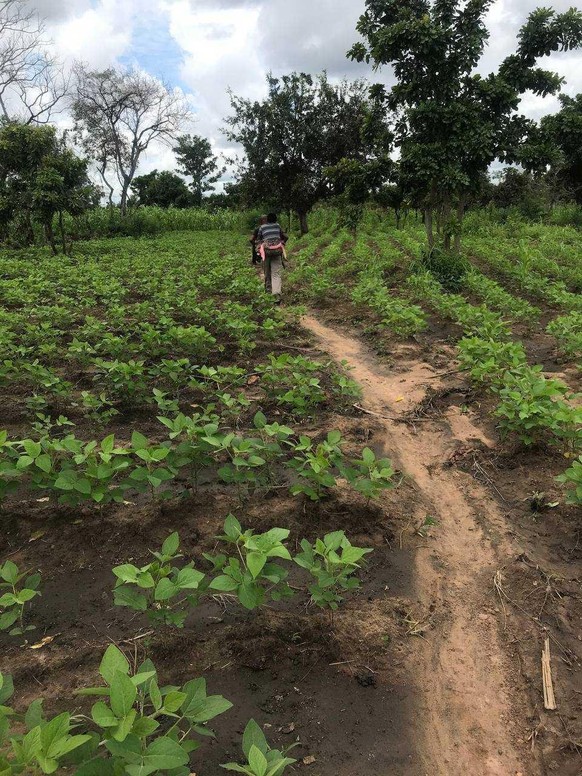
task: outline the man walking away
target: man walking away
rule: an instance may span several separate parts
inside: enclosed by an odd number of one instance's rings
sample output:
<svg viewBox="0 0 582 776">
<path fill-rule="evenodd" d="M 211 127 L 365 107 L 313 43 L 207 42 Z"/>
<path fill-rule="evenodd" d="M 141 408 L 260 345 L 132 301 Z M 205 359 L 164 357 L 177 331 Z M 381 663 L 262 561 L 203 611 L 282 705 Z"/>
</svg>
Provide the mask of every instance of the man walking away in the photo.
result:
<svg viewBox="0 0 582 776">
<path fill-rule="evenodd" d="M 267 215 L 266 224 L 259 227 L 258 238 L 263 264 L 266 292 L 273 295 L 277 304 L 281 303 L 282 277 L 282 271 L 284 266 L 285 250 L 285 245 L 288 239 L 278 222 L 277 216 L 274 212 Z"/>
<path fill-rule="evenodd" d="M 254 266 L 259 265 L 261 261 L 261 257 L 258 251 L 258 238 L 259 230 L 262 225 L 266 224 L 268 216 L 264 215 L 259 218 L 258 226 L 255 229 L 249 241 L 251 245 L 252 249 L 252 263 Z"/>
</svg>

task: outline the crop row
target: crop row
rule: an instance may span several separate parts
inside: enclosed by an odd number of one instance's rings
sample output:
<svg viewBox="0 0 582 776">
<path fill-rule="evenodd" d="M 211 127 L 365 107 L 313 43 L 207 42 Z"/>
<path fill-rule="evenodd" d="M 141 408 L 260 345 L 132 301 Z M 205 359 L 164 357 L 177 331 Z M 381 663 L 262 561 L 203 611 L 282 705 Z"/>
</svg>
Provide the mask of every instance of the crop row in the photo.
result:
<svg viewBox="0 0 582 776">
<path fill-rule="evenodd" d="M 69 433 L 62 438 L 46 435 L 38 441 L 31 439 L 11 440 L 5 432 L 0 433 L 0 498 L 21 487 L 53 494 L 61 503 L 74 504 L 89 502 L 101 505 L 124 501 L 129 493 L 148 493 L 154 498 L 167 498 L 176 494 L 169 486 L 180 478 L 184 488 L 197 488 L 202 475 L 207 480 L 216 471 L 220 481 L 236 487 L 240 497 L 259 488 L 270 488 L 286 480 L 285 471 L 293 474 L 288 488 L 293 495 L 305 494 L 314 501 L 323 498 L 326 491 L 335 486 L 338 477 L 345 479 L 359 492 L 369 498 L 376 497 L 383 488 L 392 486 L 394 473 L 388 461 L 378 460 L 371 450 L 365 449 L 360 458 L 347 458 L 341 450 L 344 444 L 340 431 L 331 431 L 319 444 L 306 436 L 296 436 L 292 428 L 276 423 L 269 424 L 262 412 L 254 416 L 255 436 L 238 434 L 222 426 L 216 414 L 199 414 L 192 416 L 160 417 L 168 436 L 161 442 L 150 440 L 137 431 L 132 434 L 130 443 L 118 444 L 114 435 L 86 442 Z"/>
</svg>

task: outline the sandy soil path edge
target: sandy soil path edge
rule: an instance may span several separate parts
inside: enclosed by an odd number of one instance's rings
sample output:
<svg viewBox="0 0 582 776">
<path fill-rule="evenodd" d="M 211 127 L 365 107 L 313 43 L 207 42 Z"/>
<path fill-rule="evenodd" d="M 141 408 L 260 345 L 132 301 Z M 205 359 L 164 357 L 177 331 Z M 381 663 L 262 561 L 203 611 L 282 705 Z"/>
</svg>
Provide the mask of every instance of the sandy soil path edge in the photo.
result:
<svg viewBox="0 0 582 776">
<path fill-rule="evenodd" d="M 459 424 L 445 420 L 445 431 L 434 424 L 420 424 L 415 434 L 408 426 L 383 418 L 384 450 L 419 488 L 427 513 L 439 520 L 432 542 L 416 552 L 416 594 L 427 610 L 439 613 L 439 626 L 427 633 L 410 668 L 410 681 L 415 684 L 419 718 L 412 722 L 425 772 L 435 776 L 538 776 L 544 772 L 542 764 L 531 760 L 525 746 L 525 718 L 530 708 L 525 689 L 520 687 L 518 657 L 506 653 L 498 633 L 503 621 L 495 600 L 493 578 L 506 559 L 520 550 L 512 545 L 504 518 L 487 492 L 468 475 L 442 466 L 457 444 L 472 435 L 489 444 L 477 428 L 467 428 L 468 421 L 463 417 L 463 440 L 455 436 Z M 431 367 L 419 361 L 404 372 L 389 374 L 362 342 L 307 315 L 301 324 L 315 335 L 320 347 L 338 361 L 346 360 L 352 368 L 350 375 L 363 386 L 363 406 L 379 414 L 397 418 L 409 405 L 408 397 L 421 395 Z M 411 515 L 412 522 L 427 515 Z"/>
</svg>

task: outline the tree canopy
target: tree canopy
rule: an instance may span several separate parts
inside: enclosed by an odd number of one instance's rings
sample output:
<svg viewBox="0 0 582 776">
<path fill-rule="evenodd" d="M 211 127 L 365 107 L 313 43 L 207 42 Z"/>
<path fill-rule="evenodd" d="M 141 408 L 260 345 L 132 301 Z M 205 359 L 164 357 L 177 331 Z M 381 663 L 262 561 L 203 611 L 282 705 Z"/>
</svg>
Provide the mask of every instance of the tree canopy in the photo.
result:
<svg viewBox="0 0 582 776">
<path fill-rule="evenodd" d="M 519 32 L 516 50 L 502 62 L 497 72 L 484 77 L 475 70 L 490 36 L 484 20 L 493 0 L 367 0 L 365 12 L 358 21 L 358 29 L 364 40 L 354 45 L 349 54 L 354 60 L 392 66 L 396 82 L 390 90 L 379 84 L 371 88 L 375 103 L 383 105 L 394 132 L 395 143 L 400 152 L 401 182 L 424 209 L 429 247 L 435 244 L 433 218 L 436 212 L 443 227 L 443 248 L 450 249 L 452 234 L 459 249 L 460 227 L 466 201 L 494 160 L 515 161 L 533 123 L 517 112 L 522 94 L 527 90 L 541 96 L 557 93 L 562 83 L 560 76 L 536 66 L 538 59 L 555 51 L 565 51 L 582 45 L 582 12 L 572 9 L 560 15 L 550 9 L 538 9 L 532 13 Z"/>
<path fill-rule="evenodd" d="M 191 179 L 190 187 L 193 195 L 193 204 L 200 206 L 205 193 L 214 190 L 214 185 L 222 175 L 225 169 L 219 167 L 219 161 L 212 151 L 212 147 L 209 140 L 197 135 L 184 135 L 177 138 L 177 142 L 173 149 L 179 164 L 179 173 Z"/>
<path fill-rule="evenodd" d="M 303 73 L 292 73 L 281 78 L 267 77 L 268 95 L 263 101 L 253 101 L 231 94 L 232 115 L 226 119 L 228 139 L 243 146 L 245 157 L 239 176 L 246 197 L 255 201 L 275 203 L 298 214 L 303 232 L 307 231 L 307 214 L 317 202 L 334 194 L 334 188 L 325 171 L 345 159 L 364 159 L 366 155 L 361 138 L 361 132 L 368 105 L 366 83 L 359 81 L 332 85 L 324 73 L 316 78 Z"/>
<path fill-rule="evenodd" d="M 57 248 L 53 231 L 53 219 L 58 216 L 62 248 L 66 251 L 65 237 L 63 225 L 63 214 L 80 215 L 95 201 L 95 189 L 90 182 L 87 173 L 87 161 L 76 156 L 72 150 L 66 147 L 64 140 L 58 137 L 55 127 L 28 125 L 10 122 L 0 127 L 0 230 L 6 235 L 11 225 L 16 225 L 22 242 L 34 242 L 33 224 L 36 220 L 44 229 L 46 238 L 56 254 Z"/>
<path fill-rule="evenodd" d="M 195 205 L 194 198 L 183 179 L 169 171 L 163 171 L 153 170 L 151 173 L 134 177 L 131 187 L 136 196 L 140 205 L 153 205 L 166 208 L 171 206 L 182 208 Z"/>
</svg>

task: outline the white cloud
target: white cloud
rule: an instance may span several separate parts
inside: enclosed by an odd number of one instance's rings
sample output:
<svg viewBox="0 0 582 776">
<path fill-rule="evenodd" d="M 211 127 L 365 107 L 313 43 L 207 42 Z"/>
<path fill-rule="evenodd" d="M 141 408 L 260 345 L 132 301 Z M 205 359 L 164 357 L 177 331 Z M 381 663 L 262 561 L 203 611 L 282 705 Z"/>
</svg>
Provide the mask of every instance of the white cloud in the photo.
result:
<svg viewBox="0 0 582 776">
<path fill-rule="evenodd" d="M 131 43 L 136 0 L 120 2 L 116 0 L 101 0 L 100 4 L 85 9 L 53 27 L 54 43 L 58 53 L 67 61 L 80 60 L 96 68 L 105 68 L 113 64 L 129 47 Z"/>
</svg>

